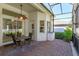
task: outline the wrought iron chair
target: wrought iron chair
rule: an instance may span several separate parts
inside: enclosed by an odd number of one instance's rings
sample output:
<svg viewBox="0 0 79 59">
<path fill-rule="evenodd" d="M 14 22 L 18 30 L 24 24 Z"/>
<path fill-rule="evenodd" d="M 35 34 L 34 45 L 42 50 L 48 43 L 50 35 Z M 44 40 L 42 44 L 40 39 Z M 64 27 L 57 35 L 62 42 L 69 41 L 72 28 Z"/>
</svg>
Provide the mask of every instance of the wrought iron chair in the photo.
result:
<svg viewBox="0 0 79 59">
<path fill-rule="evenodd" d="M 30 44 L 32 40 L 32 33 L 29 33 L 29 35 L 27 39 L 24 40 L 28 41 L 28 44 Z"/>
<path fill-rule="evenodd" d="M 17 39 L 16 35 L 12 34 L 11 35 L 12 39 L 15 45 L 19 45 L 20 46 L 21 45 L 21 41 Z"/>
</svg>

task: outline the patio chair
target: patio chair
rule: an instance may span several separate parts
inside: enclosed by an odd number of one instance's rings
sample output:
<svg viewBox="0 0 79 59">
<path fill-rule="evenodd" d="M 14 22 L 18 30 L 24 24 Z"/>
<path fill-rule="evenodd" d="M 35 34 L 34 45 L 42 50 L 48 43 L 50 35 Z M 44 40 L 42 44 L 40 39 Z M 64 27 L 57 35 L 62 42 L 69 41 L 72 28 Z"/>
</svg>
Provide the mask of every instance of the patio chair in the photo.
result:
<svg viewBox="0 0 79 59">
<path fill-rule="evenodd" d="M 11 34 L 12 39 L 15 45 L 19 45 L 20 46 L 21 45 L 21 41 L 17 39 L 17 37 L 15 35 Z"/>
<path fill-rule="evenodd" d="M 17 32 L 17 37 L 21 37 L 22 34 L 19 32 Z"/>
<path fill-rule="evenodd" d="M 28 41 L 28 44 L 30 44 L 32 40 L 32 33 L 29 33 L 29 35 L 27 39 L 24 40 Z"/>
</svg>

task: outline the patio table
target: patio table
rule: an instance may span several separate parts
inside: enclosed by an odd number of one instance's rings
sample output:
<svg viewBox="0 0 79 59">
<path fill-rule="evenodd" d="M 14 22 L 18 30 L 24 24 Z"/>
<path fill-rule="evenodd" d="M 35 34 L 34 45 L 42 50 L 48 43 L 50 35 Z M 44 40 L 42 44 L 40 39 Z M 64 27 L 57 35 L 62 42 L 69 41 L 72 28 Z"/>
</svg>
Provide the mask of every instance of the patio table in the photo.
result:
<svg viewBox="0 0 79 59">
<path fill-rule="evenodd" d="M 23 41 L 27 39 L 28 41 L 29 36 L 26 36 L 22 35 L 21 37 L 17 37 L 17 40 Z"/>
<path fill-rule="evenodd" d="M 21 37 L 17 37 L 16 41 L 17 40 L 22 42 L 20 43 L 21 45 L 25 44 L 26 40 L 30 40 L 28 39 L 31 37 L 23 35 Z"/>
</svg>

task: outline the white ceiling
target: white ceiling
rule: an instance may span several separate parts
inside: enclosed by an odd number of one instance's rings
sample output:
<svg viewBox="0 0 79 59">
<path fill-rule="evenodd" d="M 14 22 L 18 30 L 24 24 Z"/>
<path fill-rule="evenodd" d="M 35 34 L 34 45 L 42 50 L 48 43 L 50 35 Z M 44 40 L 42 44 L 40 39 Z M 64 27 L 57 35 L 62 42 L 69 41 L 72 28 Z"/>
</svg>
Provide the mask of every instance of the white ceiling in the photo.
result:
<svg viewBox="0 0 79 59">
<path fill-rule="evenodd" d="M 36 11 L 38 10 L 31 5 L 32 4 L 27 3 L 23 3 L 22 6 L 23 4 L 22 9 L 23 10 L 26 12 L 31 12 Z M 20 5 L 22 5 L 19 3 L 9 3 L 7 4 L 17 8 L 21 9 Z"/>
</svg>

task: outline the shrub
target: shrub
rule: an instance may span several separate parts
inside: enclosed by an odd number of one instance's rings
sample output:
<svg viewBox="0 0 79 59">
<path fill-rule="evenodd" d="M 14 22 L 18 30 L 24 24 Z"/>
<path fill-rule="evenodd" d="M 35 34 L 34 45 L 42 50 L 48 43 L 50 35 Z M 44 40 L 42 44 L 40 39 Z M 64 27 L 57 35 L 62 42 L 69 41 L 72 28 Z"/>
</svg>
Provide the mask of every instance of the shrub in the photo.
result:
<svg viewBox="0 0 79 59">
<path fill-rule="evenodd" d="M 70 27 L 66 27 L 66 29 L 64 31 L 64 40 L 68 42 L 70 42 L 72 39 L 72 31 Z"/>
<path fill-rule="evenodd" d="M 19 32 L 4 32 L 2 33 L 7 36 L 16 35 L 16 33 L 17 33 L 17 36 L 22 34 L 22 33 L 18 31 Z"/>
<path fill-rule="evenodd" d="M 58 39 L 64 39 L 64 32 L 55 32 L 55 38 Z"/>
<path fill-rule="evenodd" d="M 11 32 L 3 32 L 4 35 L 9 36 L 10 36 Z"/>
</svg>

